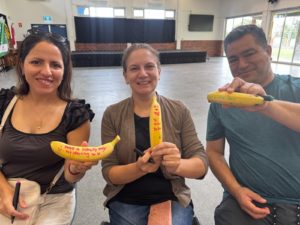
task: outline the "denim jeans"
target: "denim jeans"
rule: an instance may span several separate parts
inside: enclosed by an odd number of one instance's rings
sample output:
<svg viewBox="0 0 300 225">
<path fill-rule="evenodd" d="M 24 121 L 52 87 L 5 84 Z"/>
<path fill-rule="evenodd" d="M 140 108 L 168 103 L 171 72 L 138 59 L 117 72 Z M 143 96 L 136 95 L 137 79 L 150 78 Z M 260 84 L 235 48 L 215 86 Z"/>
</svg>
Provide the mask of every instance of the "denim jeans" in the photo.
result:
<svg viewBox="0 0 300 225">
<path fill-rule="evenodd" d="M 114 201 L 109 204 L 109 209 L 110 225 L 147 225 L 148 217 L 150 206 L 145 206 L 129 204 L 123 203 L 118 201 Z M 182 207 L 177 201 L 172 201 L 172 225 L 192 225 L 192 222 L 194 213 L 193 208 L 191 204 L 186 208 Z"/>
</svg>

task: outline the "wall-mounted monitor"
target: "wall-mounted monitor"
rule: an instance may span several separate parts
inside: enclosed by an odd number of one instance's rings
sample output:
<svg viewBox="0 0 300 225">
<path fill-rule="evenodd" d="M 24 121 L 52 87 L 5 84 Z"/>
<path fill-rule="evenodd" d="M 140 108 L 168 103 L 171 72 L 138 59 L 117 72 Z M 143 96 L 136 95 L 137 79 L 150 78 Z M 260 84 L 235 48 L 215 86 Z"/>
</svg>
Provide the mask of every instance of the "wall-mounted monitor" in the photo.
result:
<svg viewBox="0 0 300 225">
<path fill-rule="evenodd" d="M 192 14 L 190 14 L 189 17 L 189 23 L 188 30 L 191 31 L 203 31 L 201 32 L 213 31 L 213 27 L 214 15 L 193 14 Z"/>
</svg>

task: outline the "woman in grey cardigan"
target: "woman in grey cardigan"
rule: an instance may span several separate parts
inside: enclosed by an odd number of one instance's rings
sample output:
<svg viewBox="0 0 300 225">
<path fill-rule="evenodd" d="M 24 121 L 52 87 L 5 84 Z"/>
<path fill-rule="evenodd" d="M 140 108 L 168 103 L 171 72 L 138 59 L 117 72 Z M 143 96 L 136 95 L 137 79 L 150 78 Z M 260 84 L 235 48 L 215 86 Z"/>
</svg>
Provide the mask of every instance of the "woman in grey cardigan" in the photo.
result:
<svg viewBox="0 0 300 225">
<path fill-rule="evenodd" d="M 202 144 L 199 140 L 189 110 L 179 101 L 169 99 L 156 93 L 156 87 L 160 78 L 160 65 L 158 52 L 146 44 L 134 44 L 125 50 L 122 61 L 123 67 L 123 73 L 126 83 L 131 86 L 132 96 L 116 104 L 109 106 L 104 113 L 101 131 L 102 143 L 110 142 L 117 134 L 122 138 L 114 152 L 107 158 L 102 161 L 102 172 L 107 184 L 104 190 L 107 199 L 104 204 L 109 208 L 110 224 L 115 225 L 146 225 L 151 204 L 172 200 L 172 225 L 192 225 L 193 211 L 190 190 L 185 184 L 185 177 L 198 179 L 204 177 L 208 169 L 207 157 Z M 149 134 L 149 117 L 151 101 L 155 94 L 161 107 L 164 141 L 151 149 Z M 144 156 L 140 156 L 133 150 L 137 148 L 145 152 Z M 154 160 L 154 164 L 149 161 L 150 156 Z"/>
</svg>

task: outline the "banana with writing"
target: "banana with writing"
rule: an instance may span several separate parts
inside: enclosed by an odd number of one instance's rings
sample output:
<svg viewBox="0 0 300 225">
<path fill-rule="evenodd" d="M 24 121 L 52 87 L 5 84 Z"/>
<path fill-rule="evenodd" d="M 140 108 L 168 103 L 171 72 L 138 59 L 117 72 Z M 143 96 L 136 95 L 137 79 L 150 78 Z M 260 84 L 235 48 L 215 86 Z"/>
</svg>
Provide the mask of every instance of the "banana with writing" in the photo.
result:
<svg viewBox="0 0 300 225">
<path fill-rule="evenodd" d="M 53 152 L 61 157 L 66 159 L 70 159 L 80 161 L 95 161 L 106 158 L 107 157 L 113 152 L 114 148 L 115 145 L 120 141 L 120 137 L 117 135 L 112 141 L 102 145 L 93 147 L 94 146 L 76 146 L 57 141 L 52 141 L 50 144 Z"/>
<path fill-rule="evenodd" d="M 246 107 L 258 105 L 262 105 L 265 101 L 272 101 L 273 97 L 269 95 L 261 96 L 243 93 L 235 92 L 229 93 L 225 91 L 216 91 L 208 94 L 207 97 L 208 101 L 217 103 L 227 105 L 238 107 Z"/>
<path fill-rule="evenodd" d="M 149 128 L 150 136 L 150 143 L 151 147 L 153 147 L 162 142 L 163 138 L 162 124 L 161 109 L 159 103 L 158 103 L 156 95 L 153 96 L 151 107 L 150 110 Z"/>
</svg>

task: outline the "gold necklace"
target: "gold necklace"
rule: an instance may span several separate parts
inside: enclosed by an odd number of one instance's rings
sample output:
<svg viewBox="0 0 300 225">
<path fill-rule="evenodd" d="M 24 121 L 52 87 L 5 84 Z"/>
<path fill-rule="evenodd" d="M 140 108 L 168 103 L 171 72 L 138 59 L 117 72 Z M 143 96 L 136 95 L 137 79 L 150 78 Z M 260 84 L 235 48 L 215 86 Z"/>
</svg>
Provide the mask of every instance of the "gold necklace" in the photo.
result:
<svg viewBox="0 0 300 225">
<path fill-rule="evenodd" d="M 48 126 L 52 127 L 51 124 L 53 121 L 53 117 L 54 119 L 58 108 L 56 105 L 55 107 L 53 102 L 50 103 L 48 100 L 48 104 L 44 102 L 44 104 L 37 104 L 37 102 L 36 101 L 32 101 L 29 97 L 25 96 L 28 97 L 23 99 L 23 105 L 27 107 L 22 108 L 26 111 L 31 112 L 29 117 L 25 117 L 23 118 L 26 125 L 30 131 L 39 133 L 43 131 L 46 131 Z"/>
<path fill-rule="evenodd" d="M 49 113 L 48 110 L 50 110 L 50 107 L 45 107 L 47 108 L 43 111 L 39 113 L 36 114 L 40 116 L 37 118 L 37 122 L 36 129 L 39 130 L 40 130 L 44 127 L 45 123 L 44 125 L 45 116 Z M 54 115 L 54 112 L 53 113 Z"/>
</svg>

